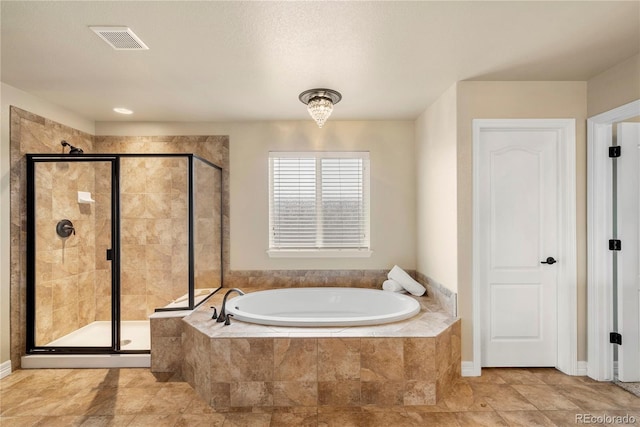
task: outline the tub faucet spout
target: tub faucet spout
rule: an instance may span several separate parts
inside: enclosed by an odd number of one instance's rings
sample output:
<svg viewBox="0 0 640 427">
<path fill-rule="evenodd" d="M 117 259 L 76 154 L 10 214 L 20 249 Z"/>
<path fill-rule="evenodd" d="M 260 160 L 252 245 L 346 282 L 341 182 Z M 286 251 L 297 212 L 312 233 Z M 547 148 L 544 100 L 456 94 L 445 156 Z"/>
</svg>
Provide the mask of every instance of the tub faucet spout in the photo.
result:
<svg viewBox="0 0 640 427">
<path fill-rule="evenodd" d="M 237 288 L 233 288 L 229 290 L 228 290 L 225 295 L 223 299 L 223 301 L 220 312 L 216 320 L 216 322 L 220 323 L 224 322 L 227 324 L 225 321 L 227 320 L 226 307 L 227 298 L 232 292 L 236 292 L 240 295 L 244 295 L 244 292 Z"/>
</svg>

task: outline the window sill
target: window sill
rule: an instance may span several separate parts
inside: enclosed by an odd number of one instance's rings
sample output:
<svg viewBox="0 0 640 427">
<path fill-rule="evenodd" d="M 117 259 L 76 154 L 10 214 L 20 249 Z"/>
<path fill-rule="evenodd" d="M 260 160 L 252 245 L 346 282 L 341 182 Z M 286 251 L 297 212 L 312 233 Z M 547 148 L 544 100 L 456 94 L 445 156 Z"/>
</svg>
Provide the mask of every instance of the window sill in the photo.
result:
<svg viewBox="0 0 640 427">
<path fill-rule="evenodd" d="M 358 250 L 360 249 L 299 249 L 281 250 L 271 249 L 266 251 L 270 258 L 369 258 L 374 251 L 366 249 Z"/>
</svg>

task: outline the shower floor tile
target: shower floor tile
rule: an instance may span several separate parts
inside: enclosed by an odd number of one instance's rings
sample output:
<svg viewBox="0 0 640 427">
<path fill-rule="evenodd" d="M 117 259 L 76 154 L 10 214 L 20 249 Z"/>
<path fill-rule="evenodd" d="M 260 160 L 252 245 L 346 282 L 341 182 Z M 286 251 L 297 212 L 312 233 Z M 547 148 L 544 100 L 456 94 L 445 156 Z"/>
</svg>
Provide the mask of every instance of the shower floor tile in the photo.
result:
<svg viewBox="0 0 640 427">
<path fill-rule="evenodd" d="M 47 346 L 70 347 L 111 347 L 111 321 L 95 321 L 83 327 L 47 344 Z M 150 325 L 148 320 L 141 321 L 121 321 L 121 350 L 150 350 Z"/>
</svg>

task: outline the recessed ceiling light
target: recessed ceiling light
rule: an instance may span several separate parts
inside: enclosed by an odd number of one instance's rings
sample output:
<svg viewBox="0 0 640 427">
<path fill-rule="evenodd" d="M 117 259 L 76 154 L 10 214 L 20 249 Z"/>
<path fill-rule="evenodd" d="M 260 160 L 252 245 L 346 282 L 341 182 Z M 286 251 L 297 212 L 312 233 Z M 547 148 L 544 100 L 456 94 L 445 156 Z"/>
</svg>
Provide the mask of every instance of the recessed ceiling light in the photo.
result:
<svg viewBox="0 0 640 427">
<path fill-rule="evenodd" d="M 133 114 L 133 111 L 129 109 L 125 108 L 117 107 L 112 110 L 120 114 L 124 114 L 128 115 Z"/>
</svg>

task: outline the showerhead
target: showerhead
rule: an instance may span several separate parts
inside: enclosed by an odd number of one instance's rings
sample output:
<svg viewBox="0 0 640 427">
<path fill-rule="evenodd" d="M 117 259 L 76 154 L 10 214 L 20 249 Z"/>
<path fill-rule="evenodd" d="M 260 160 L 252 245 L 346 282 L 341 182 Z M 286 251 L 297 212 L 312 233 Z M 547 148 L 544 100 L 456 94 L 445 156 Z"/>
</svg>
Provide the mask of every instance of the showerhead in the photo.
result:
<svg viewBox="0 0 640 427">
<path fill-rule="evenodd" d="M 70 149 L 69 154 L 83 154 L 83 150 L 80 148 L 75 147 L 68 143 L 67 141 L 63 140 L 62 139 L 61 144 L 63 147 L 68 146 Z"/>
</svg>

